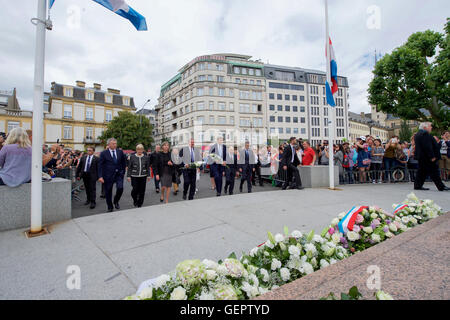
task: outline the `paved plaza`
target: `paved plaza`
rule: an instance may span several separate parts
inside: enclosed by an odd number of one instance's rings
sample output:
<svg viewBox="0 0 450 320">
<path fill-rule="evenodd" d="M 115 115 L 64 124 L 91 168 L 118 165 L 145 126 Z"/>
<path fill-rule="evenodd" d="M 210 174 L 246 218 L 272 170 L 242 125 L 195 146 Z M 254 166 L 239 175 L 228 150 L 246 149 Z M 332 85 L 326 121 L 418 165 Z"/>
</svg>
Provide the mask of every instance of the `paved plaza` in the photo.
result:
<svg viewBox="0 0 450 320">
<path fill-rule="evenodd" d="M 190 201 L 181 201 L 163 205 L 122 211 L 79 218 L 51 226 L 49 235 L 26 240 L 22 230 L 14 230 L 0 233 L 0 268 L 2 272 L 0 279 L 0 299 L 119 299 L 134 293 L 141 282 L 173 270 L 178 262 L 193 258 L 218 260 L 228 256 L 231 252 L 242 253 L 266 241 L 267 231 L 282 233 L 284 226 L 306 232 L 313 229 L 319 232 L 340 212 L 347 211 L 354 205 L 377 205 L 391 212 L 393 203 L 400 203 L 412 190 L 412 185 L 408 184 L 392 185 L 363 185 L 342 187 L 342 191 L 333 191 L 326 189 L 314 189 L 260 192 L 249 194 L 237 194 L 233 197 L 207 198 Z M 432 190 L 415 192 L 419 198 L 435 200 L 445 211 L 450 211 L 450 198 L 448 192 L 437 192 L 433 185 L 427 184 Z M 66 269 L 70 266 L 79 266 L 81 273 L 81 290 L 68 290 L 66 283 L 69 276 Z"/>
</svg>

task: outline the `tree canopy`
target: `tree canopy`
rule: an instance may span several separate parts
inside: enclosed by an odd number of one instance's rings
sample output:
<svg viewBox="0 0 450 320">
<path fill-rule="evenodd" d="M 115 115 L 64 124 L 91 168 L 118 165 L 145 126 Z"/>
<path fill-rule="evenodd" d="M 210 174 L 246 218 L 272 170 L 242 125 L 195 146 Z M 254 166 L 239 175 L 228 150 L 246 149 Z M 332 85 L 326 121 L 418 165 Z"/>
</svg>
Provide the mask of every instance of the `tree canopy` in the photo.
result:
<svg viewBox="0 0 450 320">
<path fill-rule="evenodd" d="M 412 34 L 404 45 L 397 48 L 378 61 L 373 72 L 375 77 L 369 85 L 369 103 L 376 106 L 378 111 L 392 114 L 406 120 L 431 121 L 437 130 L 446 130 L 450 125 L 450 90 L 449 86 L 450 74 L 450 20 L 448 17 L 444 33 L 436 32 L 429 30 Z"/>
<path fill-rule="evenodd" d="M 143 144 L 146 149 L 150 148 L 153 141 L 152 132 L 153 129 L 148 118 L 141 115 L 137 115 L 127 111 L 122 111 L 109 123 L 107 128 L 99 138 L 105 145 L 108 138 L 113 138 L 117 139 L 118 147 L 127 150 L 135 150 L 137 144 Z"/>
</svg>

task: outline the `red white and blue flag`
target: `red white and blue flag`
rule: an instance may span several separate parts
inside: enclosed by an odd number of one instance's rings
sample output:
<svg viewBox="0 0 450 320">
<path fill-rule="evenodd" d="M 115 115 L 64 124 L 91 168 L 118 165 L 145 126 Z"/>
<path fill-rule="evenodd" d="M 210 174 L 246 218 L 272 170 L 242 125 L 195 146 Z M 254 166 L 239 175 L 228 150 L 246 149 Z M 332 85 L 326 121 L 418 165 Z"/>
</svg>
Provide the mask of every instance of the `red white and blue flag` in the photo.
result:
<svg viewBox="0 0 450 320">
<path fill-rule="evenodd" d="M 364 206 L 354 206 L 338 224 L 339 231 L 343 234 L 345 234 L 349 231 L 352 231 L 356 221 L 357 215 L 362 213 L 364 209 L 368 209 L 370 207 Z"/>
<path fill-rule="evenodd" d="M 394 216 L 402 210 L 408 207 L 408 205 L 404 204 L 400 204 L 402 205 L 398 205 L 394 210 Z"/>
<path fill-rule="evenodd" d="M 326 85 L 326 92 L 327 104 L 333 107 L 337 106 L 336 105 L 335 101 L 334 96 L 338 90 L 337 73 L 337 64 L 334 51 L 332 44 L 331 38 L 329 38 L 329 43 L 330 53 L 329 55 L 326 49 L 326 54 L 327 60 L 330 65 L 331 81 L 331 87 L 327 80 Z"/>
</svg>

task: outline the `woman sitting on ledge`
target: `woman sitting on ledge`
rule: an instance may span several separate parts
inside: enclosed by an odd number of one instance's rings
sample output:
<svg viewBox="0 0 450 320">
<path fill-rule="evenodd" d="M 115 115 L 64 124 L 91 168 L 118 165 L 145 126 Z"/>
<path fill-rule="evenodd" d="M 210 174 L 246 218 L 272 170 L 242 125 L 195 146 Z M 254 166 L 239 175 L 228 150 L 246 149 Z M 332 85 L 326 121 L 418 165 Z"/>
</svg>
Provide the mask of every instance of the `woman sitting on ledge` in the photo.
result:
<svg viewBox="0 0 450 320">
<path fill-rule="evenodd" d="M 12 130 L 9 134 L 0 151 L 0 185 L 6 185 L 10 187 L 16 187 L 22 184 L 30 182 L 31 178 L 31 171 L 32 151 L 31 144 L 26 131 L 22 128 L 19 127 Z"/>
</svg>

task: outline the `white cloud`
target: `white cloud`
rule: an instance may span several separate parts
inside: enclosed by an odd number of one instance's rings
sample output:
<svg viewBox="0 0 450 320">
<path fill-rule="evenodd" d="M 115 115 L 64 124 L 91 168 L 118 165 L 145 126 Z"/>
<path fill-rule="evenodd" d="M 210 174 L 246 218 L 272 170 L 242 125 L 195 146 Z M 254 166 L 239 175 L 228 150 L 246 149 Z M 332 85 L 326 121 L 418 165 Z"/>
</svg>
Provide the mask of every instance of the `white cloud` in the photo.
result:
<svg viewBox="0 0 450 320">
<path fill-rule="evenodd" d="M 175 75 L 182 66 L 197 56 L 207 54 L 228 52 L 248 54 L 274 64 L 325 70 L 324 45 L 325 40 L 323 1 L 261 0 L 151 0 L 127 0 L 129 5 L 146 17 L 149 31 L 137 32 L 131 23 L 89 0 L 56 0 L 51 13 L 54 26 L 53 31 L 47 33 L 46 70 L 45 87 L 49 91 L 51 82 L 74 84 L 76 80 L 85 80 L 88 86 L 97 81 L 105 87 L 119 88 L 124 94 L 134 96 L 138 109 L 149 98 L 156 103 L 161 85 Z M 340 74 L 349 77 L 351 110 L 355 112 L 369 111 L 367 100 L 367 86 L 372 77 L 373 53 L 375 49 L 385 53 L 404 43 L 411 33 L 428 29 L 442 31 L 449 7 L 448 0 L 421 1 L 352 0 L 329 0 L 330 30 L 335 48 Z M 17 86 L 21 107 L 31 108 L 34 62 L 34 45 L 35 27 L 28 21 L 35 16 L 36 0 L 3 2 L 0 18 L 2 25 L 0 32 L 0 89 L 10 89 Z M 367 8 L 372 5 L 380 6 L 381 28 L 377 30 L 367 29 Z"/>
</svg>

